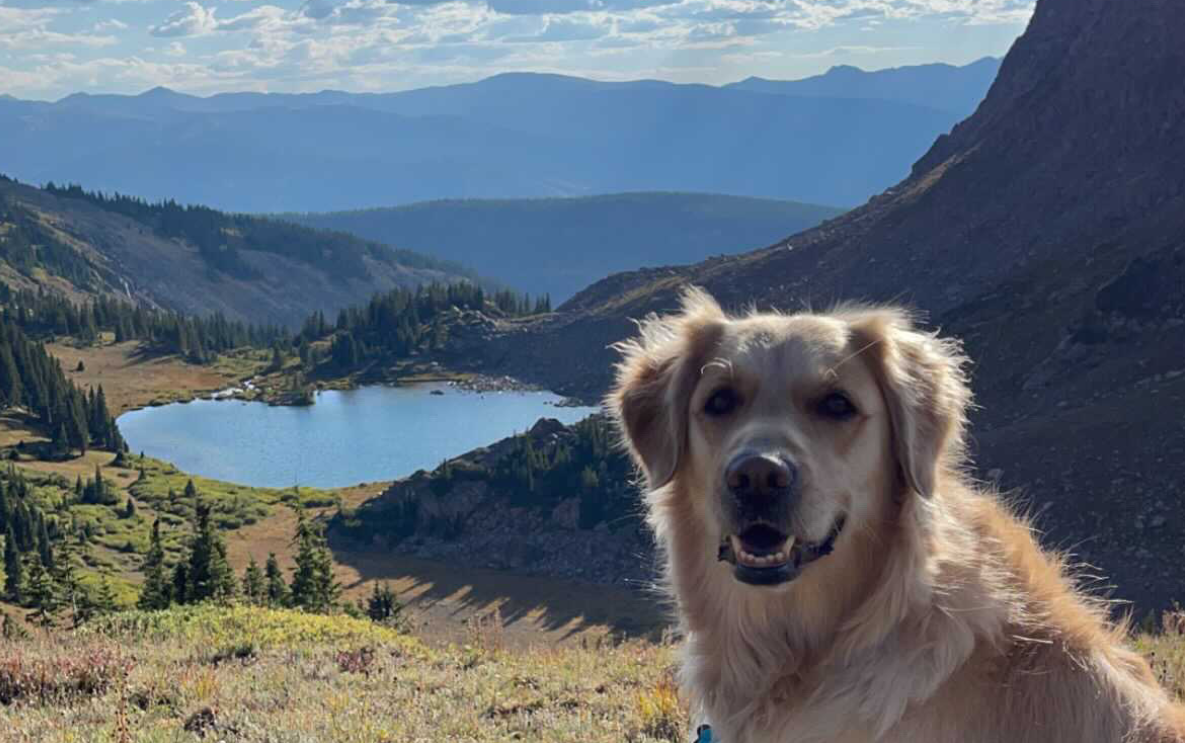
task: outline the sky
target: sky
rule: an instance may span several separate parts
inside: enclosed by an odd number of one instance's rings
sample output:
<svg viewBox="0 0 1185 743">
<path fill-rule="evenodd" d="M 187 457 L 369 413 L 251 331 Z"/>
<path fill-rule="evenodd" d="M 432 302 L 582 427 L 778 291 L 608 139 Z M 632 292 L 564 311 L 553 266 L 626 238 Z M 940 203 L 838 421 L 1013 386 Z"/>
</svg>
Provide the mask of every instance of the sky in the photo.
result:
<svg viewBox="0 0 1185 743">
<path fill-rule="evenodd" d="M 475 80 L 506 71 L 554 72 L 604 80 L 653 79 L 720 84 L 753 76 L 795 80 L 843 63 L 869 69 L 933 62 L 965 64 L 985 56 L 1003 56 L 1032 15 L 1033 0 L 0 0 L 0 92 L 21 98 L 53 100 L 71 93 L 137 93 L 159 85 L 200 96 L 227 91 L 307 92 L 320 90 L 389 91 Z"/>
</svg>

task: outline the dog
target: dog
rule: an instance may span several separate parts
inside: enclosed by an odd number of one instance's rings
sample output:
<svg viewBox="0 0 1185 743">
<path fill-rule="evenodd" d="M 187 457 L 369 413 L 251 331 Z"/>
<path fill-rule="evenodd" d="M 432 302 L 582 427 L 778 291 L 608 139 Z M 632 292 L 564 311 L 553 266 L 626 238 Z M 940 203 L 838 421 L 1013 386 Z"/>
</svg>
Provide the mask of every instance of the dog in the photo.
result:
<svg viewBox="0 0 1185 743">
<path fill-rule="evenodd" d="M 711 724 L 714 740 L 731 743 L 1158 743 L 1185 741 L 1185 714 L 1160 687 L 1145 659 L 1125 646 L 1126 629 L 1109 623 L 1106 604 L 1079 592 L 1062 558 L 1041 550 L 1028 524 L 967 475 L 966 428 L 971 396 L 960 344 L 918 329 L 907 311 L 885 306 L 843 306 L 826 313 L 729 315 L 702 289 L 685 290 L 680 313 L 640 321 L 637 337 L 615 345 L 622 357 L 606 405 L 645 481 L 647 517 L 665 562 L 665 577 L 684 632 L 680 679 L 695 714 Z"/>
</svg>

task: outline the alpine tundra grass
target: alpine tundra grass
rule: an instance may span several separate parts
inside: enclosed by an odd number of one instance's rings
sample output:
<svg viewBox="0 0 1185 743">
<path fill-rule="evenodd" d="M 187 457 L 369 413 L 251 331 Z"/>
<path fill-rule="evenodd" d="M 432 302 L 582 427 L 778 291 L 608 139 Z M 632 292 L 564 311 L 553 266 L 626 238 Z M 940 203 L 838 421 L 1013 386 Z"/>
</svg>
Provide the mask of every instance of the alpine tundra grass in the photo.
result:
<svg viewBox="0 0 1185 743">
<path fill-rule="evenodd" d="M 261 608 L 198 606 L 153 613 L 129 612 L 109 616 L 80 631 L 0 640 L 0 740 L 56 743 L 210 741 L 403 743 L 413 741 L 472 743 L 517 741 L 610 743 L 685 740 L 689 723 L 672 681 L 673 649 L 665 643 L 636 642 L 506 651 L 489 632 L 475 631 L 468 643 L 433 649 L 413 637 L 368 621 Z"/>
</svg>

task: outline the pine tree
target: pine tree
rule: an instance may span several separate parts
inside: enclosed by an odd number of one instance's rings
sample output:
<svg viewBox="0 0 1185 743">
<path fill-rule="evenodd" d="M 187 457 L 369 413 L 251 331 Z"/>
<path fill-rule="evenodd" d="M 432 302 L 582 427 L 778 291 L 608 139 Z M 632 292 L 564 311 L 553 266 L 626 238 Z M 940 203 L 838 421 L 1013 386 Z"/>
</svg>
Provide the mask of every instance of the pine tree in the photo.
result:
<svg viewBox="0 0 1185 743">
<path fill-rule="evenodd" d="M 244 596 L 252 605 L 262 605 L 266 603 L 267 593 L 263 572 L 252 554 L 244 572 L 242 583 Z"/>
<path fill-rule="evenodd" d="M 188 565 L 184 559 L 175 564 L 171 576 L 171 597 L 173 601 L 179 604 L 184 604 L 189 601 L 188 586 L 189 588 Z"/>
<path fill-rule="evenodd" d="M 396 598 L 388 583 L 383 583 L 381 587 L 377 581 L 373 585 L 373 591 L 367 602 L 367 616 L 375 622 L 390 624 L 396 623 L 403 608 Z"/>
<path fill-rule="evenodd" d="M 52 570 L 54 566 L 54 559 L 49 535 L 45 519 L 42 517 L 38 518 L 37 541 L 38 556 L 43 566 L 48 570 Z"/>
<path fill-rule="evenodd" d="M 108 575 L 104 574 L 101 578 L 94 600 L 94 608 L 95 612 L 101 615 L 115 612 L 118 608 L 113 588 L 110 582 Z"/>
<path fill-rule="evenodd" d="M 332 557 L 320 528 L 311 522 L 301 512 L 294 540 L 297 546 L 296 566 L 291 587 L 291 602 L 293 606 L 314 612 L 326 612 L 336 603 L 341 589 L 334 579 Z"/>
<path fill-rule="evenodd" d="M 270 552 L 265 565 L 266 602 L 268 606 L 275 607 L 287 606 L 289 602 L 289 592 L 275 554 Z"/>
<path fill-rule="evenodd" d="M 20 553 L 17 547 L 17 541 L 12 523 L 9 523 L 5 538 L 4 566 L 5 570 L 5 581 L 4 594 L 7 599 L 14 603 L 21 603 L 24 596 L 24 590 L 23 567 Z"/>
<path fill-rule="evenodd" d="M 70 539 L 63 539 L 54 573 L 54 578 L 59 588 L 61 608 L 70 613 L 71 628 L 76 628 L 85 623 L 93 613 L 90 598 L 82 586 L 75 568 L 73 548 Z"/>
<path fill-rule="evenodd" d="M 235 590 L 233 574 L 227 560 L 225 544 L 213 523 L 209 504 L 197 503 L 195 531 L 190 548 L 186 600 L 190 603 L 197 603 L 207 600 L 224 601 L 233 597 Z"/>
<path fill-rule="evenodd" d="M 32 558 L 30 562 L 26 598 L 27 606 L 34 610 L 30 615 L 30 619 L 38 624 L 47 627 L 53 624 L 55 615 L 59 608 L 57 590 L 51 575 L 38 558 Z"/>
<path fill-rule="evenodd" d="M 171 602 L 172 587 L 166 577 L 164 563 L 165 557 L 160 534 L 160 522 L 157 518 L 153 524 L 150 546 L 142 567 L 145 578 L 137 604 L 138 608 L 145 610 L 160 610 L 168 608 Z"/>
</svg>

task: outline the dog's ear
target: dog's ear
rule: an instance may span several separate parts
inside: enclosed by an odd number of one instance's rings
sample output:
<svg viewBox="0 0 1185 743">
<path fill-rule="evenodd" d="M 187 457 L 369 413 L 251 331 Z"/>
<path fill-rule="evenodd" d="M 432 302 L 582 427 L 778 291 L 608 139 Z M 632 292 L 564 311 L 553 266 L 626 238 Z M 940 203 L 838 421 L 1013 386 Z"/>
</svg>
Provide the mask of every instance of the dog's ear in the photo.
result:
<svg viewBox="0 0 1185 743">
<path fill-rule="evenodd" d="M 660 317 L 653 314 L 640 323 L 638 336 L 614 346 L 623 357 L 617 368 L 616 384 L 606 401 L 606 407 L 617 422 L 635 462 L 641 467 L 650 489 L 662 487 L 674 477 L 687 446 L 690 398 L 708 355 L 717 343 L 727 317 L 712 297 L 698 288 L 689 288 L 684 292 L 680 314 Z"/>
<path fill-rule="evenodd" d="M 880 387 L 890 415 L 894 449 L 905 485 L 925 498 L 933 495 L 939 471 L 951 471 L 962 464 L 965 456 L 965 429 L 971 395 L 964 370 L 967 361 L 957 342 L 915 329 L 909 314 L 899 309 L 880 308 L 848 311 L 854 349 L 868 360 Z"/>
</svg>

